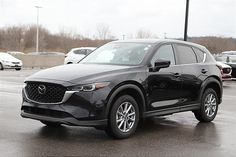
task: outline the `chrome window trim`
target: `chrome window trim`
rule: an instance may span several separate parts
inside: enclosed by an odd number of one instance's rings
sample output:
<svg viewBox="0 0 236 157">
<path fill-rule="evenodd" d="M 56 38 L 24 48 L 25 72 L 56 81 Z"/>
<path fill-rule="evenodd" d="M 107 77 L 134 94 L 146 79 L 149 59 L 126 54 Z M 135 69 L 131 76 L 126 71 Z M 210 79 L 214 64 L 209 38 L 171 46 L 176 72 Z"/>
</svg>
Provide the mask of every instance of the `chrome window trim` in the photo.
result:
<svg viewBox="0 0 236 157">
<path fill-rule="evenodd" d="M 206 59 L 207 56 L 205 52 L 203 52 L 204 54 L 202 63 L 205 63 Z"/>
</svg>

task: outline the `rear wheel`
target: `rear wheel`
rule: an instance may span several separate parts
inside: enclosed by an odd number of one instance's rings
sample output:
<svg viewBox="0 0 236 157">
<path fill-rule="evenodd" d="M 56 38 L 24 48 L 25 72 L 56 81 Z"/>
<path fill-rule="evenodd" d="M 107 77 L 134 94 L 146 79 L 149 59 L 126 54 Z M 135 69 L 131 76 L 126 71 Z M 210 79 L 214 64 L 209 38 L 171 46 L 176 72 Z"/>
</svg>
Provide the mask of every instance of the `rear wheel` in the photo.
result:
<svg viewBox="0 0 236 157">
<path fill-rule="evenodd" d="M 196 111 L 194 111 L 194 114 L 197 120 L 199 120 L 201 122 L 211 122 L 216 117 L 218 109 L 218 105 L 219 99 L 217 95 L 217 94 L 214 89 L 210 88 L 209 88 L 207 89 L 206 89 L 202 97 L 200 109 Z"/>
<path fill-rule="evenodd" d="M 0 63 L 0 70 L 4 70 L 2 63 Z"/>
<path fill-rule="evenodd" d="M 137 103 L 134 98 L 128 95 L 125 95 L 121 96 L 116 100 L 111 109 L 109 116 L 108 126 L 106 129 L 106 133 L 112 137 L 121 139 L 126 138 L 134 134 L 138 125 L 139 119 L 139 108 Z"/>
<path fill-rule="evenodd" d="M 55 127 L 62 126 L 60 125 L 62 124 L 53 122 L 45 121 L 41 121 L 41 123 L 45 124 L 47 126 Z"/>
</svg>

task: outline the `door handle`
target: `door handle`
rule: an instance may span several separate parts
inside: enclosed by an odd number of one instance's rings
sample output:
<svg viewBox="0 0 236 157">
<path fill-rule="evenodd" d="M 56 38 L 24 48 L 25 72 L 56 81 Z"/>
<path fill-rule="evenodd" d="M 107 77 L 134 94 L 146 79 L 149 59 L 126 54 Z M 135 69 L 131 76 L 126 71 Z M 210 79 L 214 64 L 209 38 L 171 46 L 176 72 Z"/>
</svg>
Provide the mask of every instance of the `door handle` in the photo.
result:
<svg viewBox="0 0 236 157">
<path fill-rule="evenodd" d="M 204 74 L 208 72 L 208 70 L 204 69 L 202 69 L 201 72 L 202 73 Z"/>
<path fill-rule="evenodd" d="M 180 73 L 176 73 L 173 75 L 177 78 L 181 76 L 181 74 Z"/>
</svg>

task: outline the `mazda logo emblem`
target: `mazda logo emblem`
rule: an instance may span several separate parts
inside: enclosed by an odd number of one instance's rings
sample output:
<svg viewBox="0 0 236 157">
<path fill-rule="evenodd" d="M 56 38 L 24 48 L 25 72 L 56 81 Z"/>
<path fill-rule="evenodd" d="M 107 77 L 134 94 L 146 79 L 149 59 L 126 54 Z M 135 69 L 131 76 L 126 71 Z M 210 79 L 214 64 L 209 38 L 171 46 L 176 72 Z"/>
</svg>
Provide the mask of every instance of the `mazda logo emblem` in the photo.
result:
<svg viewBox="0 0 236 157">
<path fill-rule="evenodd" d="M 44 85 L 39 85 L 38 88 L 38 93 L 44 95 L 46 92 L 46 86 Z"/>
</svg>

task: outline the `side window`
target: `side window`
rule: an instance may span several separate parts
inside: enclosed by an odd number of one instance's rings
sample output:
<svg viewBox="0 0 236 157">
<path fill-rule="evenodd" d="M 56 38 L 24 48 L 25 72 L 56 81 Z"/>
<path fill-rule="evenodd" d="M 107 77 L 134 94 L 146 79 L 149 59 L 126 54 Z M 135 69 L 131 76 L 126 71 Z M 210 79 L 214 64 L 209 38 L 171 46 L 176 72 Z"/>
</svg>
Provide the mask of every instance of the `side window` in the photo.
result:
<svg viewBox="0 0 236 157">
<path fill-rule="evenodd" d="M 76 50 L 75 49 L 74 54 L 81 54 L 86 55 L 86 50 L 82 49 L 78 50 Z"/>
<path fill-rule="evenodd" d="M 193 49 L 197 57 L 197 59 L 199 63 L 203 62 L 204 58 L 204 52 L 198 49 L 199 48 L 194 48 L 193 46 Z"/>
<path fill-rule="evenodd" d="M 74 50 L 74 54 L 81 54 L 81 50 Z"/>
<path fill-rule="evenodd" d="M 188 64 L 197 63 L 197 59 L 195 54 L 192 48 L 187 46 L 180 45 L 176 45 L 178 60 L 179 64 Z"/>
<path fill-rule="evenodd" d="M 158 59 L 162 59 L 169 60 L 173 66 L 175 63 L 175 58 L 172 46 L 170 45 L 164 45 L 160 47 L 154 55 L 151 61 L 151 64 L 154 65 L 154 62 Z"/>
</svg>

